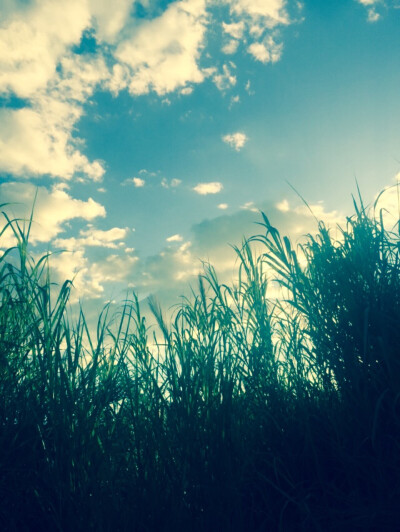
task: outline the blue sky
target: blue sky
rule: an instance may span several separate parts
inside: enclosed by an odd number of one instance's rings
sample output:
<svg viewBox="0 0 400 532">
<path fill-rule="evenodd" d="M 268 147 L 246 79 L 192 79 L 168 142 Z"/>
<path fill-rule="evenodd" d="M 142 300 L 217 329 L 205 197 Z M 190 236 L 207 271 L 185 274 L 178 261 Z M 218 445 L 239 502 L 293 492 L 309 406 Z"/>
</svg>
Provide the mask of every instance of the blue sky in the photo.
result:
<svg viewBox="0 0 400 532">
<path fill-rule="evenodd" d="M 169 305 L 201 269 L 200 259 L 213 261 L 223 279 L 233 275 L 235 258 L 228 246 L 257 231 L 258 209 L 264 210 L 294 240 L 315 227 L 313 218 L 287 183 L 295 187 L 312 206 L 315 214 L 334 224 L 352 211 L 351 197 L 357 179 L 366 201 L 372 201 L 379 191 L 398 180 L 400 162 L 400 8 L 400 2 L 387 0 L 339 0 L 335 2 L 279 0 L 114 0 L 45 0 L 29 1 L 3 0 L 0 11 L 0 202 L 14 202 L 8 209 L 17 216 L 26 216 L 38 191 L 32 240 L 33 252 L 68 250 L 52 257 L 54 276 L 59 280 L 75 276 L 76 297 L 101 304 L 110 298 L 121 299 L 127 287 L 145 297 L 152 292 Z M 385 196 L 385 207 L 395 208 L 396 195 L 390 190 Z M 0 244 L 4 248 L 11 241 L 6 236 Z"/>
</svg>

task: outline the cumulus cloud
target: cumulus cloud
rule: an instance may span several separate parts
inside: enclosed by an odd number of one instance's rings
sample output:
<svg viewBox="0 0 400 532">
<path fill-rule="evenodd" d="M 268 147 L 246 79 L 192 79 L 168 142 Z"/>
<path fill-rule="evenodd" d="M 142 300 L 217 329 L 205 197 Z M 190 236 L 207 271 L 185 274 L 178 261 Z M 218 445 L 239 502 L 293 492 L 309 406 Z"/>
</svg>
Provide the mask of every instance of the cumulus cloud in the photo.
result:
<svg viewBox="0 0 400 532">
<path fill-rule="evenodd" d="M 163 178 L 161 181 L 161 186 L 164 188 L 171 188 L 169 187 L 175 188 L 179 186 L 182 182 L 180 179 L 174 178 L 170 180 Z"/>
<path fill-rule="evenodd" d="M 116 254 L 108 255 L 105 259 L 94 261 L 90 261 L 83 250 L 66 251 L 50 257 L 50 262 L 51 269 L 60 283 L 66 279 L 72 280 L 75 289 L 72 293 L 71 302 L 75 302 L 79 299 L 85 298 L 96 299 L 105 295 L 105 285 L 110 282 L 115 286 L 116 283 L 120 283 L 125 284 L 129 278 L 133 275 L 134 269 L 139 259 L 135 256 L 124 254 L 124 256 Z"/>
<path fill-rule="evenodd" d="M 108 230 L 99 230 L 90 226 L 85 230 L 80 230 L 79 237 L 61 238 L 55 240 L 54 244 L 56 247 L 71 251 L 88 247 L 101 247 L 113 249 L 118 249 L 121 245 L 121 241 L 125 239 L 128 233 L 128 228 L 123 228 L 115 227 Z"/>
<path fill-rule="evenodd" d="M 290 21 L 285 6 L 285 0 L 224 0 L 229 5 L 232 12 L 237 15 L 241 15 L 245 14 L 256 20 L 265 19 L 264 21 L 268 26 L 270 28 L 274 27 L 280 24 L 286 24 Z"/>
<path fill-rule="evenodd" d="M 222 27 L 224 32 L 230 36 L 235 39 L 241 39 L 245 28 L 245 24 L 243 20 L 239 22 L 227 23 L 222 22 Z"/>
<path fill-rule="evenodd" d="M 0 110 L 0 170 L 23 177 L 33 177 L 43 175 L 47 175 L 69 179 L 78 173 L 95 181 L 100 181 L 105 171 L 103 164 L 99 161 L 89 161 L 87 157 L 83 155 L 72 138 L 72 132 L 74 125 L 82 114 L 82 108 L 74 104 L 43 97 L 40 102 L 35 102 L 34 106 L 15 110 L 5 109 Z"/>
<path fill-rule="evenodd" d="M 222 210 L 226 210 L 228 208 L 228 204 L 226 203 L 221 203 L 218 205 L 218 209 Z"/>
<path fill-rule="evenodd" d="M 222 68 L 222 72 L 217 73 L 213 76 L 213 80 L 215 84 L 220 91 L 225 91 L 236 85 L 237 80 L 236 75 L 234 75 L 228 65 L 224 64 Z"/>
<path fill-rule="evenodd" d="M 222 52 L 225 54 L 230 55 L 235 53 L 236 52 L 239 45 L 239 41 L 235 39 L 232 39 L 222 47 Z"/>
<path fill-rule="evenodd" d="M 115 87 L 121 89 L 127 87 L 133 95 L 145 94 L 152 90 L 161 95 L 172 91 L 189 83 L 199 83 L 203 81 L 204 75 L 198 65 L 206 29 L 206 0 L 181 0 L 170 4 L 166 10 L 158 17 L 144 22 L 138 27 L 131 37 L 120 44 L 114 54 L 121 66 L 116 72 L 113 80 Z"/>
<path fill-rule="evenodd" d="M 180 235 L 178 233 L 167 238 L 166 239 L 167 242 L 181 242 L 183 239 L 184 238 Z"/>
<path fill-rule="evenodd" d="M 384 7 L 385 3 L 381 0 L 356 0 L 357 2 L 367 8 L 367 18 L 369 22 L 374 22 L 378 21 L 381 17 L 381 15 L 378 11 L 379 7 L 383 5 Z"/>
<path fill-rule="evenodd" d="M 3 203 L 11 203 L 6 209 L 12 217 L 28 220 L 30 216 L 36 192 L 37 194 L 34 215 L 30 238 L 30 243 L 48 242 L 64 231 L 66 222 L 73 219 L 93 220 L 98 217 L 104 217 L 106 212 L 104 207 L 90 198 L 86 201 L 73 198 L 68 192 L 68 188 L 64 185 L 55 186 L 50 190 L 44 187 L 36 187 L 28 183 L 9 182 L 0 185 L 0 195 Z M 2 245 L 8 245 L 3 240 Z"/>
<path fill-rule="evenodd" d="M 66 52 L 69 46 L 79 43 L 83 30 L 90 25 L 90 13 L 87 3 L 80 0 L 71 0 L 66 3 L 44 0 L 40 2 L 28 3 L 26 8 L 10 13 L 8 18 L 2 21 L 0 32 L 0 92 L 11 92 L 23 98 L 31 97 L 40 89 L 44 89 L 55 74 L 58 62 Z"/>
<path fill-rule="evenodd" d="M 274 63 L 278 61 L 281 57 L 283 47 L 283 43 L 276 43 L 272 36 L 268 36 L 261 42 L 255 42 L 251 44 L 248 48 L 248 52 L 257 60 L 263 63 L 267 63 L 269 62 Z"/>
<path fill-rule="evenodd" d="M 242 132 L 235 132 L 237 133 L 228 134 L 222 137 L 223 142 L 224 142 L 233 148 L 237 151 L 240 151 L 244 146 L 248 140 L 248 138 L 246 134 Z"/>
<path fill-rule="evenodd" d="M 196 185 L 193 189 L 195 192 L 201 195 L 215 194 L 220 192 L 224 188 L 223 187 L 222 183 L 218 182 L 210 182 L 206 183 L 200 183 Z"/>
</svg>

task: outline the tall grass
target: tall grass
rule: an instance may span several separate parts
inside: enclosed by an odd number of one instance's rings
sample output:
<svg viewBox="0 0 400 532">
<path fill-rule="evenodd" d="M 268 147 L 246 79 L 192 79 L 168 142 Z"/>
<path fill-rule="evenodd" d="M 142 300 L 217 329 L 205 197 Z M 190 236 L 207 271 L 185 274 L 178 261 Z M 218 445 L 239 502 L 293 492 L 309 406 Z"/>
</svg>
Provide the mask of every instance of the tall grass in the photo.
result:
<svg viewBox="0 0 400 532">
<path fill-rule="evenodd" d="M 400 520 L 398 501 L 400 493 L 400 290 L 399 235 L 384 228 L 382 217 L 369 215 L 360 202 L 336 241 L 322 221 L 298 251 L 263 215 L 262 232 L 236 249 L 239 261 L 238 281 L 232 287 L 220 283 L 212 266 L 206 266 L 190 298 L 183 300 L 168 324 L 154 299 L 150 304 L 160 332 L 153 339 L 135 294 L 112 316 L 107 307 L 100 313 L 96 334 L 91 336 L 83 313 L 71 319 L 67 305 L 72 284 L 68 280 L 60 287 L 51 284 L 48 254 L 35 261 L 28 248 L 29 228 L 3 214 L 17 241 L 16 247 L 5 252 L 0 261 L 0 521 L 5 531 L 148 531 L 275 530 L 280 531 L 397 530 Z M 267 299 L 267 287 L 273 277 L 285 288 L 285 301 Z M 263 245 L 263 253 L 254 255 L 251 242 Z"/>
</svg>

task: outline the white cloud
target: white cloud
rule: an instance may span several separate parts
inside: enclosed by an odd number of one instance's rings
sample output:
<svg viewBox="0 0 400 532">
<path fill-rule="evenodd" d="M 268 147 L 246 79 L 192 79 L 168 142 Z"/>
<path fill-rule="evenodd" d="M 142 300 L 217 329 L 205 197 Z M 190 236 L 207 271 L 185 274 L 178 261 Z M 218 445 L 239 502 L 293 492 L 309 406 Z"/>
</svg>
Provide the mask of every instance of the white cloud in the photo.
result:
<svg viewBox="0 0 400 532">
<path fill-rule="evenodd" d="M 227 64 L 223 64 L 222 73 L 216 74 L 214 75 L 213 80 L 215 84 L 220 91 L 224 91 L 227 90 L 236 84 L 237 80 L 236 76 L 232 73 Z"/>
<path fill-rule="evenodd" d="M 101 247 L 113 249 L 116 249 L 121 246 L 121 242 L 117 242 L 126 238 L 128 232 L 128 228 L 123 228 L 115 227 L 108 230 L 100 230 L 89 227 L 88 229 L 80 231 L 79 237 L 61 238 L 55 240 L 54 244 L 56 247 L 71 251 L 82 249 L 86 247 Z"/>
<path fill-rule="evenodd" d="M 14 216 L 28 220 L 29 218 L 36 192 L 37 190 L 37 199 L 34 212 L 34 218 L 30 238 L 30 243 L 48 242 L 64 230 L 64 225 L 67 221 L 79 218 L 87 220 L 92 220 L 98 217 L 104 217 L 106 213 L 104 207 L 90 198 L 86 201 L 73 198 L 67 192 L 68 188 L 64 185 L 54 186 L 50 191 L 44 187 L 36 187 L 31 184 L 10 182 L 0 185 L 0 194 L 2 202 L 14 204 L 6 208 Z"/>
<path fill-rule="evenodd" d="M 235 54 L 239 45 L 239 41 L 235 39 L 231 39 L 229 42 L 222 47 L 222 52 L 227 55 Z"/>
<path fill-rule="evenodd" d="M 104 173 L 104 167 L 100 161 L 90 162 L 87 157 L 80 152 L 72 138 L 73 126 L 82 114 L 82 110 L 79 106 L 49 98 L 43 98 L 41 102 L 36 104 L 33 108 L 24 108 L 15 110 L 5 109 L 0 110 L 0 170 L 24 177 L 48 174 L 53 177 L 61 177 L 65 179 L 70 179 L 77 173 L 81 173 L 95 181 L 99 181 Z"/>
<path fill-rule="evenodd" d="M 52 255 L 50 259 L 51 270 L 55 274 L 57 279 L 61 282 L 67 279 L 73 280 L 73 284 L 75 289 L 72 293 L 71 301 L 75 303 L 78 299 L 89 298 L 98 298 L 104 295 L 106 283 L 126 283 L 129 278 L 133 275 L 133 270 L 138 261 L 138 257 L 126 254 L 122 256 L 115 254 L 110 255 L 103 259 L 92 263 L 85 254 L 83 250 L 75 250 L 73 251 L 66 251 L 56 255 Z"/>
<path fill-rule="evenodd" d="M 224 188 L 223 187 L 222 183 L 218 182 L 210 182 L 206 183 L 200 183 L 193 188 L 193 190 L 197 193 L 201 195 L 215 194 L 220 192 Z"/>
<path fill-rule="evenodd" d="M 236 150 L 236 151 L 240 151 L 244 146 L 248 140 L 248 138 L 246 134 L 242 132 L 237 132 L 232 134 L 228 134 L 222 137 L 223 142 L 224 142 Z"/>
<path fill-rule="evenodd" d="M 267 62 L 275 63 L 281 58 L 283 47 L 283 43 L 276 43 L 272 36 L 267 36 L 263 42 L 255 42 L 251 44 L 248 48 L 248 52 L 257 60 L 263 63 L 269 63 Z"/>
<path fill-rule="evenodd" d="M 182 182 L 180 179 L 174 178 L 169 181 L 165 178 L 164 177 L 161 181 L 161 186 L 165 188 L 175 188 L 179 186 Z"/>
<path fill-rule="evenodd" d="M 372 23 L 378 21 L 381 17 L 381 16 L 377 10 L 377 8 L 381 5 L 385 6 L 385 3 L 381 0 L 355 0 L 359 3 L 367 8 L 368 20 L 368 21 Z"/>
<path fill-rule="evenodd" d="M 287 13 L 285 9 L 286 0 L 224 0 L 229 5 L 232 12 L 237 15 L 248 15 L 254 19 L 265 19 L 265 23 L 271 28 L 279 24 L 287 24 L 289 21 Z"/>
<path fill-rule="evenodd" d="M 236 39 L 240 39 L 242 38 L 245 27 L 244 21 L 242 19 L 242 21 L 234 23 L 222 23 L 222 27 L 224 32 L 229 35 L 233 38 Z"/>
<path fill-rule="evenodd" d="M 91 13 L 94 18 L 94 26 L 96 33 L 96 38 L 101 41 L 112 43 L 117 39 L 119 33 L 123 28 L 129 16 L 129 12 L 132 6 L 132 0 L 113 0 L 112 2 L 108 0 L 89 0 L 90 9 Z"/>
<path fill-rule="evenodd" d="M 193 91 L 194 90 L 193 87 L 183 87 L 185 88 L 181 89 L 180 93 L 183 95 L 190 95 Z"/>
<path fill-rule="evenodd" d="M 206 27 L 206 0 L 182 0 L 173 3 L 158 17 L 142 23 L 136 30 L 131 37 L 120 44 L 115 53 L 115 57 L 123 66 L 113 73 L 119 78 L 114 83 L 114 88 L 123 88 L 127 85 L 130 92 L 135 95 L 148 93 L 151 89 L 161 95 L 172 91 L 189 83 L 201 83 L 204 79 L 204 75 L 198 64 L 203 44 Z"/>
<path fill-rule="evenodd" d="M 228 209 L 228 204 L 226 203 L 220 203 L 217 207 L 219 208 L 217 209 L 224 210 Z"/>
<path fill-rule="evenodd" d="M 136 187 L 143 187 L 145 185 L 145 181 L 142 179 L 137 177 L 133 177 L 132 180 L 133 185 Z"/>
<path fill-rule="evenodd" d="M 251 202 L 247 202 L 239 208 L 250 211 L 255 213 L 259 212 L 259 210 L 255 205 L 253 201 L 249 201 Z"/>
<path fill-rule="evenodd" d="M 180 235 L 178 233 L 167 238 L 166 239 L 167 242 L 181 242 L 183 239 L 184 238 Z"/>
<path fill-rule="evenodd" d="M 287 199 L 285 199 L 280 202 L 276 204 L 276 207 L 279 211 L 284 212 L 288 212 L 290 209 L 290 205 Z"/>
<path fill-rule="evenodd" d="M 10 91 L 23 98 L 31 97 L 40 89 L 44 89 L 55 74 L 57 63 L 66 52 L 68 47 L 73 44 L 78 44 L 83 30 L 90 25 L 90 13 L 87 3 L 80 0 L 70 0 L 66 2 L 60 2 L 49 0 L 43 0 L 39 2 L 34 2 L 24 9 L 9 14 L 8 19 L 2 21 L 0 31 L 0 92 L 6 92 Z"/>
</svg>

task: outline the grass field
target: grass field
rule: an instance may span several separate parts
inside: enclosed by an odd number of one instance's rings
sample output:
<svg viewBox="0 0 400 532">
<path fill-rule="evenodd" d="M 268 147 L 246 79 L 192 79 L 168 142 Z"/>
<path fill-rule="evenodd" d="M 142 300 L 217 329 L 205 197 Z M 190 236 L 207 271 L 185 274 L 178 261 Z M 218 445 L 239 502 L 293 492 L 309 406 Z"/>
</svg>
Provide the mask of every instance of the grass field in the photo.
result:
<svg viewBox="0 0 400 532">
<path fill-rule="evenodd" d="M 160 332 L 154 340 L 134 294 L 111 316 L 106 307 L 99 316 L 97 334 L 91 336 L 83 313 L 72 319 L 67 306 L 72 283 L 51 284 L 48 255 L 36 261 L 28 250 L 29 228 L 22 230 L 19 221 L 7 220 L 19 243 L 0 257 L 0 523 L 3 531 L 321 531 L 392 531 L 400 529 L 400 255 L 399 226 L 388 231 L 378 213 L 367 212 L 360 200 L 337 241 L 324 225 L 298 250 L 263 215 L 261 233 L 237 249 L 239 261 L 238 283 L 231 286 L 220 284 L 212 267 L 206 267 L 190 299 L 184 300 L 168 324 L 155 300 L 150 303 Z M 273 278 L 280 280 L 286 300 L 267 299 L 267 287 Z M 264 251 L 257 257 L 252 251 L 253 241 Z"/>
</svg>

